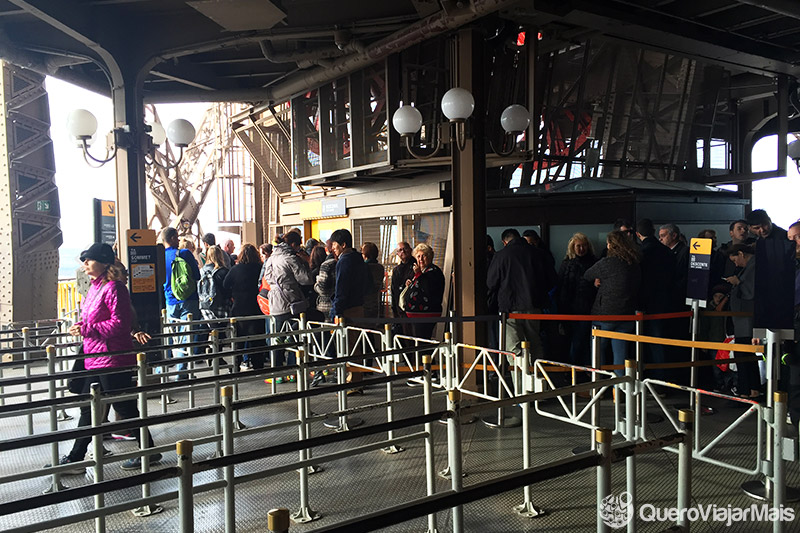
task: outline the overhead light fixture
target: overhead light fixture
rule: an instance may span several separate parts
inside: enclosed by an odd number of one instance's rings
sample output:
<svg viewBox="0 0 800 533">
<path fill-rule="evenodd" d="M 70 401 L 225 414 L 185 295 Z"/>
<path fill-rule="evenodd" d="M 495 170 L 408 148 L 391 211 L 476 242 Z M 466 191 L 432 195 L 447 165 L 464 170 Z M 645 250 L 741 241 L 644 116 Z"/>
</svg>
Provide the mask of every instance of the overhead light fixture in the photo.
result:
<svg viewBox="0 0 800 533">
<path fill-rule="evenodd" d="M 456 131 L 446 141 L 442 141 L 442 124 L 437 126 L 433 151 L 427 154 L 417 153 L 412 146 L 413 137 L 419 132 L 422 126 L 422 116 L 418 109 L 412 105 L 401 105 L 394 113 L 392 119 L 392 125 L 404 141 L 406 148 L 412 156 L 418 159 L 427 159 L 436 155 L 440 150 L 444 142 L 455 141 L 455 146 L 462 152 L 466 147 L 466 121 L 471 117 L 475 107 L 474 97 L 468 90 L 461 88 L 452 88 L 443 95 L 441 103 L 442 112 L 449 121 L 449 126 Z M 506 133 L 506 138 L 511 137 L 511 147 L 506 151 L 494 151 L 500 155 L 507 156 L 515 151 L 517 136 L 527 128 L 530 122 L 530 115 L 526 108 L 516 103 L 507 107 L 500 116 L 501 125 Z"/>
<path fill-rule="evenodd" d="M 146 151 L 146 164 L 155 164 L 166 169 L 174 168 L 181 162 L 184 149 L 193 141 L 195 134 L 195 130 L 191 123 L 184 119 L 177 119 L 169 124 L 165 130 L 163 126 L 156 122 L 145 125 L 145 130 L 151 138 L 150 146 Z M 83 152 L 84 158 L 90 166 L 99 167 L 114 159 L 119 147 L 127 149 L 135 145 L 131 133 L 131 126 L 125 125 L 114 129 L 108 134 L 106 155 L 102 158 L 95 157 L 89 151 L 89 145 L 97 130 L 98 125 L 96 117 L 89 111 L 84 109 L 77 109 L 70 112 L 67 119 L 67 131 L 75 139 L 79 141 L 79 146 Z M 173 164 L 165 166 L 157 163 L 154 157 L 154 152 L 157 147 L 163 145 L 166 140 L 180 148 L 180 155 L 177 161 Z"/>
</svg>

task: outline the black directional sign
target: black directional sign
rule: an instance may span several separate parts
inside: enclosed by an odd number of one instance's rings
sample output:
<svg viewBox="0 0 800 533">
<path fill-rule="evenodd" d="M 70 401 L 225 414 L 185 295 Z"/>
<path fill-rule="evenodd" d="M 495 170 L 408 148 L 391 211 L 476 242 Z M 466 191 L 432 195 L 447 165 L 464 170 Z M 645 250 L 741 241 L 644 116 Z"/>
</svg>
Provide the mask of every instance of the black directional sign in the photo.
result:
<svg viewBox="0 0 800 533">
<path fill-rule="evenodd" d="M 687 300 L 700 300 L 704 307 L 707 298 L 709 287 L 709 280 L 711 264 L 712 240 L 710 239 L 692 238 L 690 245 L 690 260 L 688 276 L 687 293 Z"/>
</svg>

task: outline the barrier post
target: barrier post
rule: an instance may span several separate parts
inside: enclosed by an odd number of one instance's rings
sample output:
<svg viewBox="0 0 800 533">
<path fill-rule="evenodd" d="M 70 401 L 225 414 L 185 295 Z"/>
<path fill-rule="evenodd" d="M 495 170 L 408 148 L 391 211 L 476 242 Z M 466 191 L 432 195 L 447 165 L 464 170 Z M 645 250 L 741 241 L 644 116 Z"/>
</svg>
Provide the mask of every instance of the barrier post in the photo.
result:
<svg viewBox="0 0 800 533">
<path fill-rule="evenodd" d="M 597 428 L 594 433 L 595 448 L 601 456 L 601 463 L 596 467 L 597 485 L 597 529 L 598 533 L 610 533 L 610 526 L 605 523 L 599 511 L 602 507 L 603 500 L 611 494 L 611 447 L 612 433 L 609 429 Z"/>
<path fill-rule="evenodd" d="M 99 427 L 102 423 L 104 411 L 99 383 L 92 383 L 90 386 L 91 400 L 91 423 L 92 427 Z M 95 484 L 104 481 L 103 460 L 103 452 L 102 435 L 98 434 L 92 436 L 92 445 L 95 465 L 93 470 Z M 95 519 L 95 529 L 97 533 L 105 533 L 106 517 L 103 515 L 98 515 Z M 94 495 L 94 504 L 95 510 L 100 509 L 104 507 L 104 493 Z"/>
<path fill-rule="evenodd" d="M 137 386 L 142 387 L 146 384 L 147 376 L 146 354 L 141 352 L 137 354 Z M 164 510 L 159 506 L 154 504 L 152 505 L 147 505 L 131 510 L 132 514 L 140 517 L 153 515 Z M 141 390 L 138 395 L 138 406 L 141 420 L 147 419 L 148 415 L 147 393 Z M 146 449 L 148 444 L 148 434 L 149 430 L 147 426 L 139 427 L 139 443 L 140 449 Z M 150 469 L 149 454 L 146 453 L 141 459 L 141 473 L 147 473 Z M 149 483 L 142 483 L 142 498 L 149 498 L 151 494 L 151 488 Z"/>
<path fill-rule="evenodd" d="M 780 511 L 786 503 L 786 474 L 783 456 L 783 447 L 786 423 L 788 395 L 786 392 L 779 391 L 774 393 L 773 401 L 774 407 L 773 427 L 774 435 L 773 443 L 774 447 L 772 464 L 773 468 L 772 476 L 773 488 L 773 510 Z M 774 526 L 773 529 L 774 533 L 782 533 L 784 530 L 784 523 L 779 517 L 773 522 Z"/>
<path fill-rule="evenodd" d="M 447 427 L 448 431 L 448 458 L 452 490 L 459 493 L 462 489 L 462 451 L 460 429 L 460 410 L 461 392 L 458 390 L 448 391 L 448 410 L 451 411 L 451 415 L 448 419 Z M 453 533 L 463 533 L 463 508 L 460 504 L 452 508 Z"/>
<path fill-rule="evenodd" d="M 600 368 L 600 337 L 596 337 L 593 333 L 592 340 L 591 354 L 592 358 L 592 366 L 595 370 Z M 591 411 L 591 425 L 597 428 L 597 424 L 599 412 L 598 406 L 599 402 L 595 402 Z M 590 440 L 590 449 L 594 450 L 597 449 L 597 440 L 594 434 Z M 593 371 L 591 377 L 592 384 L 597 381 L 597 373 Z M 597 389 L 592 389 L 592 395 L 596 394 Z M 592 330 L 596 330 L 596 326 L 592 326 Z"/>
<path fill-rule="evenodd" d="M 531 420 L 530 403 L 526 401 L 522 405 L 522 434 L 523 468 L 527 469 L 531 467 L 531 431 L 530 424 Z M 521 359 L 522 377 L 521 383 L 523 395 L 532 394 L 534 391 L 533 375 L 530 370 L 530 366 L 528 363 L 530 355 L 530 344 L 528 340 L 521 343 L 521 352 L 518 359 Z M 535 507 L 532 501 L 532 490 L 530 485 L 524 487 L 524 502 L 512 509 L 519 515 L 528 518 L 533 518 L 544 513 L 543 509 Z"/>
<path fill-rule="evenodd" d="M 65 336 L 60 338 L 63 340 L 68 333 L 68 323 L 65 317 L 65 319 L 58 322 L 59 333 Z M 73 417 L 69 415 L 65 409 L 60 409 L 57 417 L 58 421 L 65 421 L 72 420 Z M 59 362 L 58 367 L 58 372 L 65 372 L 69 371 L 68 364 L 64 362 L 64 360 L 58 357 Z M 67 354 L 67 348 L 59 348 L 58 355 L 62 357 Z M 61 379 L 58 383 L 63 388 L 66 384 L 66 379 Z M 65 398 L 65 392 L 63 389 L 60 393 L 61 398 Z M 66 317 L 66 313 L 65 309 L 62 309 L 61 316 Z M 2 378 L 1 373 L 0 378 Z"/>
<path fill-rule="evenodd" d="M 426 432 L 425 443 L 426 487 L 428 496 L 435 494 L 435 478 L 436 474 L 434 460 L 435 454 L 432 425 L 430 422 L 426 422 L 424 427 Z M 430 414 L 432 406 L 431 360 L 431 355 L 423 355 L 423 366 L 425 370 L 423 389 L 424 414 Z M 435 513 L 428 514 L 428 528 L 427 533 L 433 533 L 437 531 L 437 518 Z M 387 329 L 391 335 L 390 324 Z"/>
<path fill-rule="evenodd" d="M 391 423 L 393 420 L 393 382 L 389 380 L 386 384 L 387 418 L 387 422 Z M 393 343 L 391 328 L 391 324 L 384 324 L 384 333 L 382 336 L 383 350 L 388 351 L 392 349 Z M 393 361 L 389 359 L 391 356 L 385 356 L 385 370 L 387 376 L 396 374 L 396 369 Z M 382 449 L 383 453 L 392 454 L 402 452 L 405 448 L 392 444 Z M 390 442 L 394 437 L 394 431 L 389 430 L 387 437 Z M 425 356 L 423 356 L 423 364 L 424 366 Z"/>
<path fill-rule="evenodd" d="M 220 350 L 219 337 L 219 333 L 217 329 L 212 329 L 209 333 L 209 339 L 211 344 L 210 351 L 212 369 L 212 373 L 218 382 L 220 371 L 220 359 L 219 354 Z M 215 434 L 219 435 L 222 434 L 222 413 L 217 413 L 214 418 Z M 213 399 L 215 404 L 221 404 L 221 396 L 219 387 L 214 387 L 213 394 Z M 216 455 L 221 457 L 222 451 L 223 443 L 218 441 L 216 444 Z"/>
<path fill-rule="evenodd" d="M 501 429 L 519 427 L 522 422 L 517 416 L 506 416 L 504 407 L 499 407 L 494 415 L 488 415 L 482 418 L 483 423 L 488 427 L 496 429 Z M 509 364 L 504 354 L 498 354 L 498 379 L 497 383 L 499 400 L 503 400 L 503 392 L 502 381 L 504 378 L 506 365 Z M 508 317 L 507 313 L 502 313 L 501 318 L 499 341 L 500 351 L 506 351 L 505 335 L 508 325 Z M 516 367 L 512 373 L 513 375 L 516 371 Z M 484 369 L 484 374 L 488 371 Z M 487 351 L 487 358 L 489 356 Z"/>
<path fill-rule="evenodd" d="M 233 401 L 239 401 L 239 390 L 238 375 L 240 372 L 240 365 L 237 360 L 237 358 L 241 357 L 243 361 L 243 356 L 234 356 L 232 363 L 233 367 L 234 380 L 232 385 L 233 389 Z M 231 349 L 235 351 L 235 344 L 233 340 L 236 336 L 236 327 L 237 319 L 234 317 L 230 317 L 228 324 L 228 339 Z M 234 428 L 240 430 L 245 428 L 245 425 L 241 423 L 239 416 L 239 412 L 238 410 L 233 413 L 234 417 Z M 274 392 L 274 385 L 275 379 L 273 379 L 273 394 Z"/>
<path fill-rule="evenodd" d="M 181 440 L 176 443 L 176 450 L 178 461 L 178 467 L 180 471 L 178 496 L 179 510 L 180 533 L 194 533 L 194 527 L 193 480 L 193 464 L 192 460 L 193 444 L 192 440 Z"/>
<path fill-rule="evenodd" d="M 268 531 L 271 533 L 288 533 L 290 524 L 289 510 L 285 508 L 277 508 L 269 510 L 268 514 Z"/>
<path fill-rule="evenodd" d="M 457 366 L 452 342 L 452 335 L 449 331 L 444 333 L 445 349 L 444 347 L 445 352 L 444 357 L 440 358 L 445 361 L 445 388 L 449 391 L 454 389 L 454 372 Z"/>
<path fill-rule="evenodd" d="M 625 373 L 627 377 L 631 378 L 631 381 L 625 384 L 625 392 L 626 426 L 625 435 L 628 442 L 632 443 L 636 441 L 636 413 L 637 403 L 635 395 L 635 384 L 637 365 L 637 360 L 625 359 Z M 632 454 L 626 458 L 626 489 L 630 496 L 630 504 L 632 509 L 637 509 L 636 476 L 636 455 Z M 636 530 L 636 522 L 635 517 L 628 522 L 628 533 L 634 533 Z"/>
<path fill-rule="evenodd" d="M 690 522 L 687 517 L 685 510 L 691 506 L 691 471 L 694 413 L 688 409 L 681 409 L 679 412 L 679 429 L 684 435 L 683 441 L 679 443 L 678 466 L 678 487 L 677 504 L 679 515 L 677 526 L 681 528 L 681 531 L 689 531 Z"/>
<path fill-rule="evenodd" d="M 47 346 L 46 350 L 47 360 L 48 374 L 51 378 L 55 373 L 55 363 L 56 355 L 54 346 Z M 51 406 L 49 412 L 50 432 L 58 432 L 58 410 L 56 406 Z M 51 488 L 46 492 L 56 492 L 64 488 L 60 481 L 61 473 L 52 473 L 52 483 Z M 59 464 L 59 443 L 55 442 L 50 444 L 51 452 L 51 464 L 55 466 Z M 56 381 L 52 378 L 48 383 L 48 397 L 53 401 L 56 397 Z"/>
<path fill-rule="evenodd" d="M 167 335 L 166 337 L 162 337 L 161 341 L 163 347 L 161 356 L 164 365 L 156 368 L 160 369 L 160 380 L 162 384 L 168 382 L 168 377 L 164 376 L 168 371 L 169 367 L 166 361 L 171 358 L 171 348 L 169 347 L 173 341 L 166 314 L 166 310 L 162 310 L 159 323 L 160 325 L 160 331 L 162 335 Z M 161 410 L 162 414 L 167 414 L 167 405 L 175 402 L 167 392 L 162 392 L 161 399 Z"/>
<path fill-rule="evenodd" d="M 188 393 L 188 404 L 190 409 L 195 408 L 195 394 L 194 387 L 190 385 Z M 187 364 L 186 373 L 187 371 L 187 379 L 191 381 L 194 377 L 194 361 L 190 360 Z M 193 342 L 195 338 L 192 334 L 193 325 L 189 325 L 189 334 L 187 338 L 189 342 Z M 186 347 L 186 357 L 189 358 L 193 355 L 194 348 Z M 189 313 L 187 316 L 187 321 L 191 323 L 193 320 L 193 314 Z M 178 377 L 180 380 L 180 373 Z"/>
<path fill-rule="evenodd" d="M 221 388 L 221 403 L 223 407 L 222 442 L 223 455 L 228 456 L 234 454 L 234 420 L 232 402 L 233 390 L 231 386 L 226 386 Z M 225 533 L 235 533 L 235 481 L 234 465 L 229 465 L 224 467 L 223 472 L 224 479 L 226 483 L 224 489 L 224 513 Z"/>
<path fill-rule="evenodd" d="M 27 380 L 31 377 L 30 356 L 30 352 L 26 349 L 31 347 L 30 331 L 28 327 L 22 327 L 22 337 L 23 347 L 26 348 L 23 353 L 24 376 Z M 34 434 L 33 421 L 33 414 L 28 414 L 26 418 L 27 420 L 27 434 L 30 436 Z M 27 381 L 25 387 L 26 391 L 32 391 L 32 385 L 30 381 Z M 26 396 L 27 403 L 32 402 L 32 396 L 29 392 Z"/>
<path fill-rule="evenodd" d="M 697 336 L 699 320 L 699 299 L 692 299 L 691 332 L 691 338 L 693 342 L 697 341 Z M 693 364 L 690 369 L 690 384 L 692 388 L 696 388 L 696 368 Z M 697 348 L 693 345 L 691 348 L 691 362 L 695 363 L 697 359 Z M 695 409 L 700 415 L 700 407 L 695 405 Z M 690 392 L 690 406 L 693 399 L 693 396 Z"/>
<path fill-rule="evenodd" d="M 338 338 L 337 347 L 337 358 L 343 358 L 349 355 L 348 339 L 344 317 L 337 317 L 339 329 L 337 331 Z M 338 410 L 343 411 L 347 409 L 347 398 L 346 391 L 338 391 Z M 337 383 L 346 383 L 346 365 L 339 365 L 337 368 Z M 337 431 L 345 431 L 349 430 L 347 415 L 339 415 Z"/>
<path fill-rule="evenodd" d="M 299 523 L 305 523 L 319 518 L 319 514 L 311 509 L 309 503 L 309 491 L 308 482 L 309 470 L 305 465 L 298 469 L 300 482 L 300 507 L 297 512 L 292 513 L 291 517 L 294 522 Z M 297 398 L 298 422 L 298 437 L 300 442 L 308 440 L 307 427 L 306 398 Z M 306 351 L 302 348 L 297 350 L 296 357 L 298 365 L 297 374 L 297 386 L 298 390 L 305 390 L 305 380 L 306 376 L 305 363 Z M 299 461 L 303 462 L 309 459 L 309 448 L 299 450 Z"/>
</svg>

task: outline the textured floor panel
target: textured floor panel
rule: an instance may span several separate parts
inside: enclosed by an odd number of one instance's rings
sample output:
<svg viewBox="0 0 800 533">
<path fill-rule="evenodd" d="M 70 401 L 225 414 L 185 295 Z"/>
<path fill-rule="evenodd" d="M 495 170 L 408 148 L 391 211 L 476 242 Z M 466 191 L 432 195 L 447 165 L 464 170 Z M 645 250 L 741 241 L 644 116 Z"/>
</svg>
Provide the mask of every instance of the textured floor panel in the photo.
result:
<svg viewBox="0 0 800 533">
<path fill-rule="evenodd" d="M 405 451 L 395 454 L 372 451 L 322 465 L 325 471 L 309 476 L 310 509 L 321 514 L 320 521 L 292 525 L 291 532 L 303 532 L 424 496 L 426 492 L 424 442 L 414 441 L 403 444 Z M 533 486 L 533 502 L 546 510 L 546 514 L 531 520 L 516 515 L 511 508 L 523 502 L 523 489 L 507 492 L 464 506 L 465 530 L 472 532 L 594 531 L 596 519 L 594 470 L 586 470 Z M 521 428 L 491 429 L 480 421 L 462 426 L 465 486 L 521 469 Z M 286 506 L 295 512 L 299 506 L 299 476 L 295 471 L 262 478 L 236 487 L 237 532 L 265 531 L 267 509 Z M 753 503 L 738 487 L 753 477 L 694 460 L 693 465 L 693 504 L 746 507 Z M 675 505 L 677 486 L 677 455 L 663 450 L 637 459 L 639 502 L 667 508 Z M 532 447 L 534 465 L 570 456 L 573 447 L 588 444 L 591 432 L 534 414 Z M 163 513 L 141 519 L 125 512 L 107 518 L 107 530 L 123 532 L 169 532 L 178 530 L 177 501 L 165 502 Z M 721 441 L 711 456 L 748 468 L 753 467 L 755 434 L 754 421 L 747 421 Z M 195 496 L 195 529 L 199 532 L 223 531 L 223 500 L 221 488 Z M 0 528 L 7 529 L 91 509 L 93 501 L 89 498 L 3 517 Z M 212 416 L 190 421 L 153 427 L 153 434 L 157 445 L 209 435 L 215 430 Z M 1 454 L 0 475 L 39 468 L 50 459 L 49 445 Z M 296 415 L 296 401 L 244 410 L 240 420 L 250 427 L 290 420 Z M 710 399 L 719 412 L 701 419 L 701 434 L 705 444 L 745 410 L 741 406 Z M 236 438 L 236 452 L 294 440 L 297 436 L 296 426 Z M 0 486 L 0 501 L 36 497 L 50 485 L 49 476 Z M 737 523 L 729 527 L 713 522 L 692 524 L 692 531 L 760 532 L 773 530 L 769 523 Z M 237 475 L 292 462 L 298 454 L 287 454 L 236 466 Z M 436 471 L 447 466 L 446 426 L 433 423 Z M 26 435 L 26 418 L 10 418 L 2 421 L 0 436 L 5 439 Z M 422 414 L 421 400 L 396 402 L 395 418 Z M 349 398 L 350 406 L 365 406 L 384 397 L 382 386 L 369 389 L 365 396 Z M 336 408 L 336 395 L 324 395 L 311 399 L 312 411 L 322 413 Z M 380 530 L 390 532 L 426 531 L 425 517 Z M 106 503 L 111 504 L 139 497 L 142 489 L 132 488 L 106 494 Z M 625 462 L 613 465 L 613 492 L 625 491 Z M 267 385 L 255 382 L 241 386 L 241 399 L 267 393 Z M 675 432 L 667 420 L 648 426 L 648 439 Z M 385 409 L 358 413 L 367 425 L 386 421 Z M 53 529 L 65 533 L 94 531 L 92 521 Z M 153 483 L 153 495 L 176 490 L 176 479 Z M 195 485 L 221 479 L 221 470 L 195 474 Z M 135 443 L 114 441 L 105 443 L 115 453 L 135 450 Z M 36 414 L 33 421 L 37 433 L 49 431 L 48 414 Z M 202 460 L 216 451 L 214 443 L 195 447 L 195 460 Z M 671 524 L 639 521 L 640 532 L 661 531 Z M 800 467 L 791 462 L 786 473 L 790 484 L 800 485 Z M 175 393 L 176 404 L 169 406 L 169 412 L 188 408 L 187 393 Z M 437 515 L 439 532 L 452 529 L 450 511 Z M 129 475 L 112 463 L 104 469 L 106 480 Z M 88 476 L 64 476 L 65 483 L 72 487 L 92 482 Z M 394 394 L 399 398 L 420 394 L 420 389 L 397 386 Z M 611 400 L 604 400 L 601 415 L 603 423 L 611 425 Z M 341 443 L 315 449 L 314 456 L 349 448 Z M 197 406 L 211 402 L 210 390 L 196 394 Z M 448 490 L 451 482 L 436 476 L 436 491 Z M 167 452 L 161 465 L 176 466 L 175 452 Z M 162 408 L 155 398 L 147 404 L 150 414 L 160 413 Z M 364 444 L 385 439 L 385 435 L 357 439 L 353 444 Z M 63 429 L 76 427 L 78 410 L 73 410 L 74 419 L 60 424 Z M 312 429 L 313 436 L 331 433 L 318 423 Z M 444 395 L 435 397 L 434 409 L 444 409 Z M 543 407 L 553 412 L 558 407 L 552 401 Z M 800 520 L 790 525 L 787 530 L 800 530 Z M 61 443 L 61 453 L 67 453 L 71 443 Z M 419 431 L 415 428 L 396 432 L 401 435 Z M 292 386 L 284 383 L 278 391 L 288 391 Z"/>
</svg>

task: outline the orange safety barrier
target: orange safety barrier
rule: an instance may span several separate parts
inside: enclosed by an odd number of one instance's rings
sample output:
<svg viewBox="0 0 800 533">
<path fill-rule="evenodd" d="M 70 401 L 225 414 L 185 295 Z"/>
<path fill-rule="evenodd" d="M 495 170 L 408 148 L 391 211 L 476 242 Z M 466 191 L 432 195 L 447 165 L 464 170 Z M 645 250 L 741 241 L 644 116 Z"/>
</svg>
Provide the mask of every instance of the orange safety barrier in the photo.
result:
<svg viewBox="0 0 800 533">
<path fill-rule="evenodd" d="M 633 315 L 579 315 L 557 314 L 533 314 L 509 313 L 508 318 L 513 319 L 563 321 L 641 321 L 692 317 L 692 311 L 684 311 L 680 312 L 664 313 L 647 315 L 643 314 Z"/>
<path fill-rule="evenodd" d="M 643 342 L 651 344 L 658 344 L 683 347 L 716 350 L 733 351 L 751 353 L 764 353 L 764 347 L 760 346 L 730 343 L 698 341 L 671 339 L 632 334 L 603 330 L 594 329 L 592 332 L 594 336 L 603 338 L 618 339 L 636 342 Z"/>
</svg>

